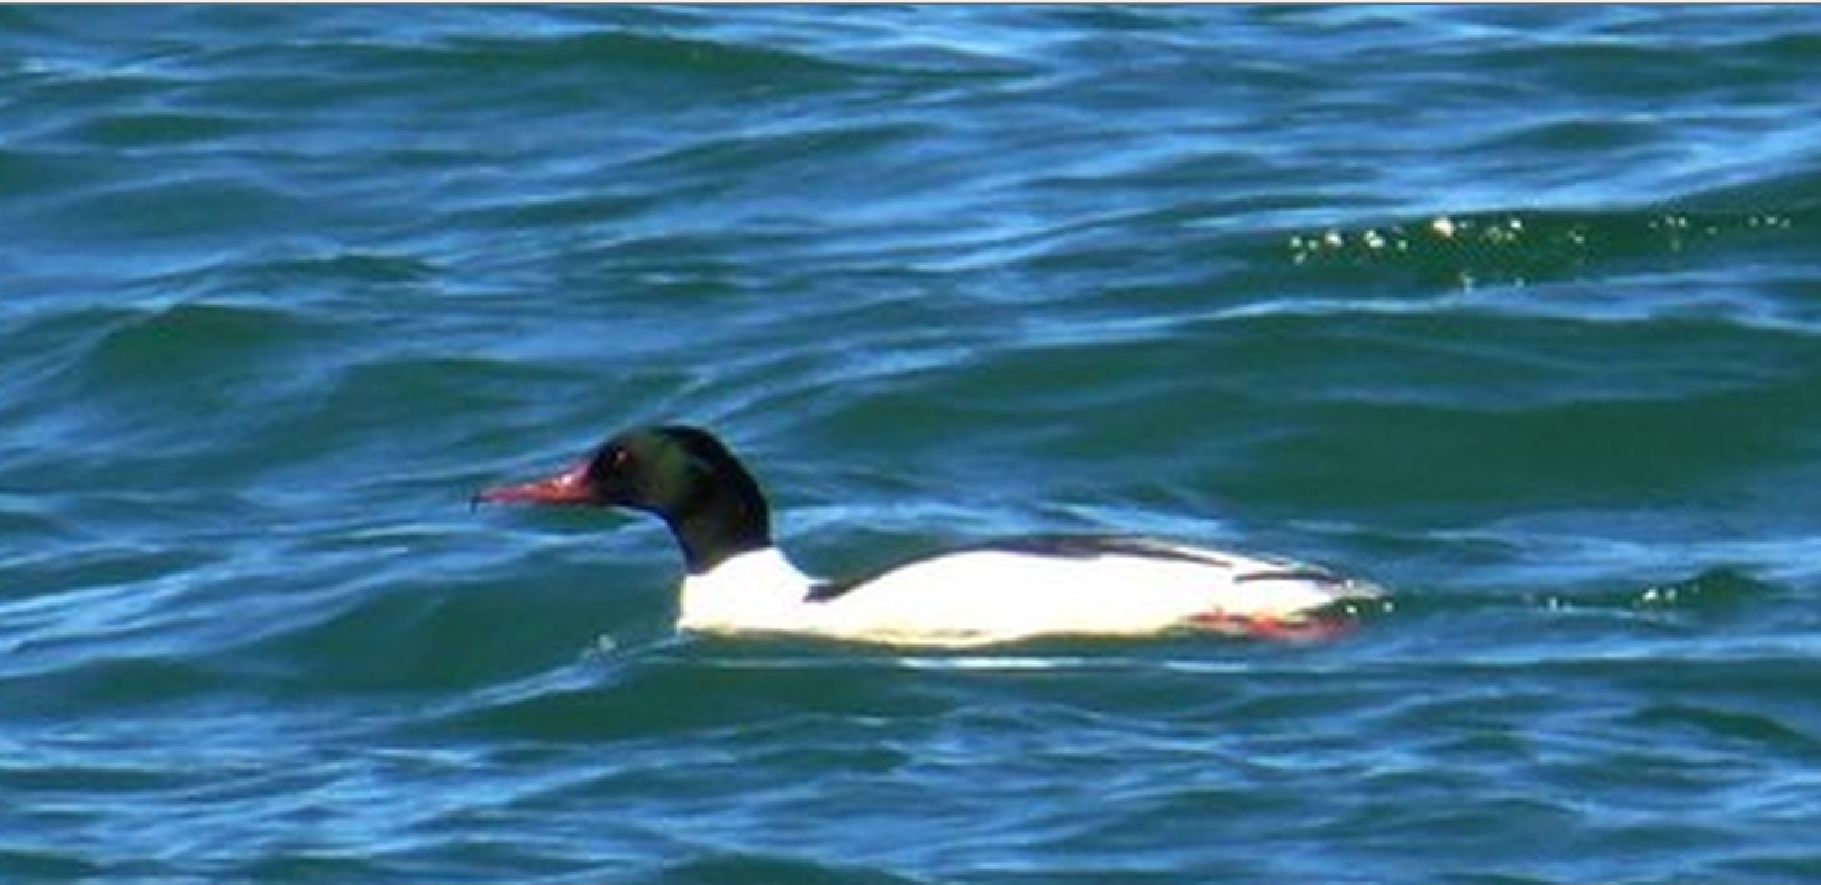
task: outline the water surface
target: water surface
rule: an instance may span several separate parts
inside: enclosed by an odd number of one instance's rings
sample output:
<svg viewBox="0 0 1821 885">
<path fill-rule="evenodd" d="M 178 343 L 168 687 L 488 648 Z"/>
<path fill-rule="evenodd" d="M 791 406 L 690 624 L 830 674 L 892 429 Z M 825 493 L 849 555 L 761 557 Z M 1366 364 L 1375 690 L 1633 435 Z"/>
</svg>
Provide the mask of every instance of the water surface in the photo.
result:
<svg viewBox="0 0 1821 885">
<path fill-rule="evenodd" d="M 0 10 L 0 879 L 11 881 L 1340 882 L 1812 881 L 1820 877 L 1821 693 L 1815 493 L 1821 485 L 1821 101 L 1812 85 L 1821 32 L 1807 8 L 110 8 Z M 1135 530 L 1316 559 L 1394 587 L 1398 603 L 1341 643 L 1056 643 L 953 654 L 672 637 L 677 558 L 658 526 L 600 514 L 469 513 L 475 487 L 561 465 L 620 427 L 665 419 L 717 427 L 770 487 L 782 536 L 807 567 L 834 574 L 949 541 L 1037 531 Z"/>
</svg>

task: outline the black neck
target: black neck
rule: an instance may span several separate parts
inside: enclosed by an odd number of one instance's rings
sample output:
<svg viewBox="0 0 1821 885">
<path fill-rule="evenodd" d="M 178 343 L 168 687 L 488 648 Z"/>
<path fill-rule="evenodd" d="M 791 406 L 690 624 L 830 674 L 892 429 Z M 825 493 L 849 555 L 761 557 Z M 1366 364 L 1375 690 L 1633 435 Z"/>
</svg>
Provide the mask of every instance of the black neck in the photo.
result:
<svg viewBox="0 0 1821 885">
<path fill-rule="evenodd" d="M 692 575 L 704 574 L 734 556 L 772 546 L 767 503 L 752 478 L 742 470 L 736 473 L 719 477 L 719 481 L 702 486 L 702 491 L 677 511 L 663 516 L 682 549 L 687 570 Z"/>
</svg>

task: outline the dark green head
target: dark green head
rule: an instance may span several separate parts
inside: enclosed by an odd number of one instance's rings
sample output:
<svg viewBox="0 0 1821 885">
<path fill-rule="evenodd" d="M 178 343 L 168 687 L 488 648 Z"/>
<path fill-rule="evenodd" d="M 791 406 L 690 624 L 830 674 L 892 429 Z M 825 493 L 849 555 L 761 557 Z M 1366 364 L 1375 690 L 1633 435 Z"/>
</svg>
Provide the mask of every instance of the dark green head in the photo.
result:
<svg viewBox="0 0 1821 885">
<path fill-rule="evenodd" d="M 630 430 L 605 441 L 588 459 L 553 477 L 532 483 L 488 489 L 476 494 L 475 501 L 616 507 L 652 513 L 665 520 L 682 547 L 690 573 L 702 574 L 733 555 L 771 546 L 768 506 L 754 479 L 727 447 L 707 431 L 688 426 L 667 425 Z"/>
</svg>

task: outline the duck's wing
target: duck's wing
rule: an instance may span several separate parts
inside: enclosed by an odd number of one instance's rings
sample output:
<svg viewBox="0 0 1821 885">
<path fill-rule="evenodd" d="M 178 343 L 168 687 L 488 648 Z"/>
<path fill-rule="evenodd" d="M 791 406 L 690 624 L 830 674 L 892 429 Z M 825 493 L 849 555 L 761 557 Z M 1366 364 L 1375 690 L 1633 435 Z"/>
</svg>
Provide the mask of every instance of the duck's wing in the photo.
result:
<svg viewBox="0 0 1821 885">
<path fill-rule="evenodd" d="M 1002 538 L 910 556 L 860 574 L 815 582 L 804 598 L 809 602 L 827 602 L 838 598 L 889 573 L 943 557 L 972 553 L 995 552 L 1046 558 L 1091 559 L 1113 556 L 1186 563 L 1230 572 L 1232 582 L 1299 581 L 1341 587 L 1358 587 L 1362 584 L 1321 567 L 1285 559 L 1236 554 L 1190 546 L 1142 536 L 1083 534 L 1041 534 Z"/>
</svg>

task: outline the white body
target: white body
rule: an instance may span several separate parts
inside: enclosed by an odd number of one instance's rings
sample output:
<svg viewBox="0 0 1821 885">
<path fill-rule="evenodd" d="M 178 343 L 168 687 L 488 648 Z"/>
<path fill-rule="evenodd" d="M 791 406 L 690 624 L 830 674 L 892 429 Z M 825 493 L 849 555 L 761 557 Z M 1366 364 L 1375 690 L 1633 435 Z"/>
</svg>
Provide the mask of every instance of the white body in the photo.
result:
<svg viewBox="0 0 1821 885">
<path fill-rule="evenodd" d="M 1377 589 L 1365 583 L 1321 577 L 1324 573 L 1296 564 L 1158 543 L 1153 548 L 1187 554 L 1176 558 L 1124 553 L 1058 556 L 1016 551 L 970 550 L 910 563 L 822 601 L 808 598 L 814 583 L 774 548 L 743 553 L 683 582 L 679 628 L 692 632 L 797 634 L 905 645 L 966 646 L 1046 636 L 1142 636 L 1177 631 L 1224 620 L 1296 621 L 1345 598 L 1377 596 Z"/>
</svg>

